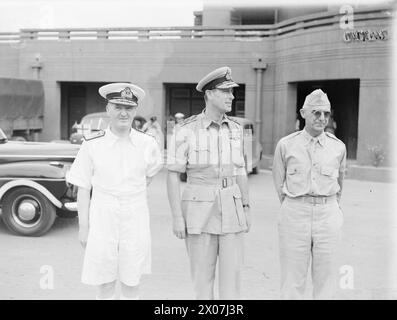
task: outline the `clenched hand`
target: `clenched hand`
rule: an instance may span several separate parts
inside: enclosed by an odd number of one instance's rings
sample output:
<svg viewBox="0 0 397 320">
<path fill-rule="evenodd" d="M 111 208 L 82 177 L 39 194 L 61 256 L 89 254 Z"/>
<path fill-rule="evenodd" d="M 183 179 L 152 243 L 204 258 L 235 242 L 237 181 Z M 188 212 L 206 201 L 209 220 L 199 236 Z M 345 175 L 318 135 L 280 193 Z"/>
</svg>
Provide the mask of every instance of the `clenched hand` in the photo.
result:
<svg viewBox="0 0 397 320">
<path fill-rule="evenodd" d="M 173 220 L 173 231 L 174 235 L 180 239 L 182 239 L 186 238 L 186 228 L 185 221 L 183 217 L 174 217 Z"/>
</svg>

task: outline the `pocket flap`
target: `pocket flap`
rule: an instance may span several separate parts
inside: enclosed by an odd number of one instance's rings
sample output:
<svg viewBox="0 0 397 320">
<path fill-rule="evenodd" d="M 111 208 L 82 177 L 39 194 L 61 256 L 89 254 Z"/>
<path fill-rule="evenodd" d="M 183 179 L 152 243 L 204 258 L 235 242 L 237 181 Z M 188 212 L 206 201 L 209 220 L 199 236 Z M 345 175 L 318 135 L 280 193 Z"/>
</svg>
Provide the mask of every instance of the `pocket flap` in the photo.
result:
<svg viewBox="0 0 397 320">
<path fill-rule="evenodd" d="M 295 174 L 303 172 L 302 171 L 301 167 L 299 166 L 291 166 L 287 167 L 287 174 L 292 174 L 290 175 Z"/>
<path fill-rule="evenodd" d="M 203 152 L 205 151 L 209 152 L 209 151 L 208 147 L 203 146 L 201 147 L 195 147 L 191 150 L 193 151 L 196 152 Z"/>
<path fill-rule="evenodd" d="M 184 191 L 182 195 L 182 200 L 199 201 L 214 201 L 215 199 L 215 195 L 214 190 L 206 188 L 189 188 L 187 187 Z"/>
<path fill-rule="evenodd" d="M 323 166 L 321 169 L 321 174 L 329 176 L 338 177 L 339 175 L 338 169 L 333 168 L 335 167 L 327 166 Z"/>
</svg>

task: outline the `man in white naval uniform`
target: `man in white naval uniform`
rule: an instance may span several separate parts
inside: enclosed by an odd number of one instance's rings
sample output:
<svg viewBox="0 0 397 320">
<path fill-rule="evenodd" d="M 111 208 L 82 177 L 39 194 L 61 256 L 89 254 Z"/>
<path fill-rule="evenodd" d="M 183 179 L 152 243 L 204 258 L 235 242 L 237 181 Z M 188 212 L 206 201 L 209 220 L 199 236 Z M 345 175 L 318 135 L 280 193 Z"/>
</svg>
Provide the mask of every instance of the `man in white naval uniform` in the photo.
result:
<svg viewBox="0 0 397 320">
<path fill-rule="evenodd" d="M 116 280 L 121 282 L 121 299 L 139 299 L 138 287 L 141 275 L 151 273 L 151 241 L 146 191 L 146 187 L 150 180 L 162 167 L 162 157 L 158 145 L 153 137 L 131 128 L 137 107 L 146 94 L 142 89 L 130 83 L 113 83 L 100 87 L 99 92 L 107 101 L 106 111 L 110 118 L 110 123 L 107 129 L 86 137 L 72 166 L 66 177 L 68 182 L 78 186 L 79 239 L 85 249 L 85 254 L 82 275 L 82 283 L 99 286 L 98 299 L 115 299 Z"/>
</svg>

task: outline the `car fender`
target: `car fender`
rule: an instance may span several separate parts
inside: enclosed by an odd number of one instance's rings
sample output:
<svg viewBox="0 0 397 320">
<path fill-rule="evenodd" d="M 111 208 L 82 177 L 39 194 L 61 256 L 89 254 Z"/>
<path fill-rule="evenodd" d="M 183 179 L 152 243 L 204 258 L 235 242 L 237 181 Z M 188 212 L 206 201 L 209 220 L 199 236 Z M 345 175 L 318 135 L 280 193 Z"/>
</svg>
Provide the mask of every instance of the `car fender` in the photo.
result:
<svg viewBox="0 0 397 320">
<path fill-rule="evenodd" d="M 54 205 L 59 208 L 62 208 L 63 206 L 61 202 L 46 188 L 38 183 L 34 181 L 25 179 L 17 179 L 6 183 L 0 187 L 0 201 L 1 201 L 5 193 L 11 189 L 20 186 L 26 186 L 35 189 L 40 192 Z"/>
</svg>

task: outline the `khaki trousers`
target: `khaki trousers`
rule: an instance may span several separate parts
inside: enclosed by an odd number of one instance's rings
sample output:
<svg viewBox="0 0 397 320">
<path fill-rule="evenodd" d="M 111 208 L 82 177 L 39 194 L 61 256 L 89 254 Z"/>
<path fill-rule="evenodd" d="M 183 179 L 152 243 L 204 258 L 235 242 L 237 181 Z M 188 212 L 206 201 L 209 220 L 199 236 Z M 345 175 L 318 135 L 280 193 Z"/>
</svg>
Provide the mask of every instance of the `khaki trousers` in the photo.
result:
<svg viewBox="0 0 397 320">
<path fill-rule="evenodd" d="M 308 270 L 311 261 L 311 272 L 313 284 L 313 295 L 314 299 L 332 299 L 334 295 L 336 282 L 337 268 L 335 261 L 336 255 L 336 251 L 340 238 L 340 233 L 343 222 L 343 216 L 336 199 L 325 204 L 313 204 L 289 198 L 285 198 L 282 204 L 278 223 L 279 237 L 280 267 L 281 265 L 281 299 L 303 299 L 305 289 Z"/>
<path fill-rule="evenodd" d="M 219 275 L 219 299 L 223 300 L 236 299 L 240 299 L 240 290 L 241 274 L 243 266 L 243 232 L 220 235 L 207 233 L 195 234 L 188 234 L 186 238 L 186 246 L 190 262 L 191 274 L 195 291 L 196 299 L 201 300 L 209 300 L 214 299 L 214 284 L 217 258 L 219 257 L 218 269 Z"/>
</svg>

